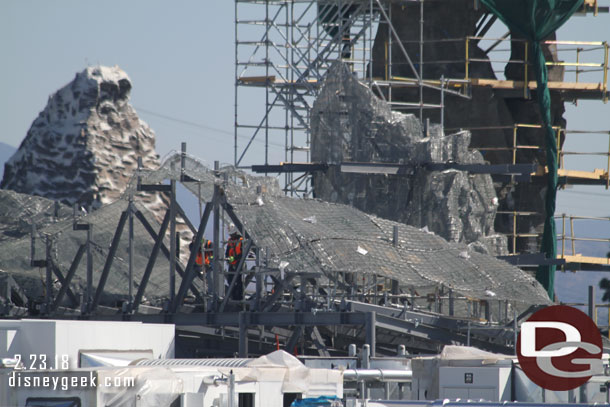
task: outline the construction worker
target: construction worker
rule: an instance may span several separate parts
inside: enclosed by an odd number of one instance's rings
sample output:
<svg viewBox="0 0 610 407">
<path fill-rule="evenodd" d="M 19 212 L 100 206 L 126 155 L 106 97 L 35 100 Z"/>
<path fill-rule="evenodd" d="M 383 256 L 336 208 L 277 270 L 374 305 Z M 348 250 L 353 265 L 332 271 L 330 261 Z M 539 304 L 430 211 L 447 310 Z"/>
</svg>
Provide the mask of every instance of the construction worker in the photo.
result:
<svg viewBox="0 0 610 407">
<path fill-rule="evenodd" d="M 228 263 L 229 269 L 227 281 L 230 288 L 231 284 L 235 280 L 234 286 L 231 292 L 231 298 L 239 301 L 243 299 L 243 284 L 241 276 L 237 269 L 243 254 L 243 238 L 235 225 L 231 224 L 229 230 L 230 237 L 228 241 L 225 253 L 225 257 Z"/>
<path fill-rule="evenodd" d="M 202 277 L 206 286 L 208 286 L 203 288 L 205 293 L 207 287 L 212 287 L 211 278 L 211 262 L 213 258 L 213 248 L 212 243 L 210 240 L 203 238 L 197 248 L 197 253 L 194 266 L 196 273 Z M 189 244 L 189 248 L 192 252 L 194 250 L 196 243 L 196 236 L 193 236 L 191 243 Z M 205 273 L 205 276 L 202 275 Z"/>
</svg>

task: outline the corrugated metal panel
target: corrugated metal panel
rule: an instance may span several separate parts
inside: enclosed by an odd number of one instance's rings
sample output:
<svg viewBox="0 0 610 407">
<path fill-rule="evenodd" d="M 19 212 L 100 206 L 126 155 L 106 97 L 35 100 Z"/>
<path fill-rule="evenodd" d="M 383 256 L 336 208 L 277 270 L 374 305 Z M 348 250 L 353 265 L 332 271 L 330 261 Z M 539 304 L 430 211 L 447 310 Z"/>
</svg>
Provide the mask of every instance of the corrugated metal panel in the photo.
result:
<svg viewBox="0 0 610 407">
<path fill-rule="evenodd" d="M 138 361 L 134 366 L 201 366 L 224 367 L 246 367 L 253 359 L 242 358 L 228 359 L 212 358 L 210 359 L 165 359 L 143 360 Z"/>
</svg>

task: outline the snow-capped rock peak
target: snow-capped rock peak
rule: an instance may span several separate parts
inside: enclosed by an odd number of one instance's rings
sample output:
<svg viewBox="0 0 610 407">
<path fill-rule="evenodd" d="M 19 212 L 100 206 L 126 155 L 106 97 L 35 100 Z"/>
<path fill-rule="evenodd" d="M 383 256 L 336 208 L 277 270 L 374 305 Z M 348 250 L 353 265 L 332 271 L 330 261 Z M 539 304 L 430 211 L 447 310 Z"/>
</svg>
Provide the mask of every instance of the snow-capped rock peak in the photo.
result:
<svg viewBox="0 0 610 407">
<path fill-rule="evenodd" d="M 0 187 L 57 200 L 69 205 L 77 202 L 81 205 L 96 207 L 114 201 L 122 194 L 128 181 L 137 167 L 137 158 L 141 157 L 145 168 L 157 168 L 159 163 L 155 149 L 155 134 L 139 117 L 129 103 L 132 85 L 128 75 L 118 67 L 94 66 L 77 73 L 75 79 L 51 95 L 45 108 L 34 121 L 19 149 L 6 163 L 4 175 Z"/>
</svg>

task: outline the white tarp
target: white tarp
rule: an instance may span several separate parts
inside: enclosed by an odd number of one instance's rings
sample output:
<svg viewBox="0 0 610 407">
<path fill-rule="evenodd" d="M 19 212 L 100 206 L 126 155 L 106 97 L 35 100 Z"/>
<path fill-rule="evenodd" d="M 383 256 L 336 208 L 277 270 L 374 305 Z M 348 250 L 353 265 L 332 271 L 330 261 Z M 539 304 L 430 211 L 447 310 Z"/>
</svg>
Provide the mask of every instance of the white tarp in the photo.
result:
<svg viewBox="0 0 610 407">
<path fill-rule="evenodd" d="M 249 363 L 246 367 L 232 370 L 235 375 L 236 382 L 260 381 L 273 382 L 282 382 L 281 391 L 285 393 L 304 393 L 310 396 L 332 396 L 342 392 L 342 372 L 337 370 L 321 369 L 314 369 L 306 367 L 297 358 L 282 350 L 279 350 L 258 358 Z M 228 374 L 230 369 L 226 369 L 223 373 Z"/>
<path fill-rule="evenodd" d="M 482 360 L 484 364 L 488 364 L 495 363 L 500 360 L 511 359 L 514 357 L 485 351 L 474 347 L 451 345 L 446 345 L 439 356 L 440 360 Z"/>
</svg>

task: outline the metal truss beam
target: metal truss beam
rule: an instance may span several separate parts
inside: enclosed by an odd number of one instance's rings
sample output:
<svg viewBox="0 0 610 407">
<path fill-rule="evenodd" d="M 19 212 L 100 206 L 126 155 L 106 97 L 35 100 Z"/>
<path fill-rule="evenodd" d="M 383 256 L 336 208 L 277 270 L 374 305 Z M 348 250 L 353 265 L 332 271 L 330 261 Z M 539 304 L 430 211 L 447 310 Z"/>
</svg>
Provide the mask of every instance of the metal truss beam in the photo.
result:
<svg viewBox="0 0 610 407">
<path fill-rule="evenodd" d="M 218 198 L 214 196 L 212 201 L 206 204 L 199 226 L 195 235 L 195 241 L 197 244 L 193 245 L 193 249 L 192 249 L 188 259 L 185 271 L 185 276 L 182 280 L 177 294 L 174 301 L 171 305 L 171 312 L 177 312 L 180 307 L 188 289 L 195 277 L 194 265 L 205 230 L 206 227 L 213 208 L 213 201 Z"/>
<path fill-rule="evenodd" d="M 133 306 L 133 310 L 137 310 L 141 302 L 154 266 L 162 243 L 163 237 L 166 233 L 169 222 L 169 211 L 167 211 L 162 222 L 158 236 L 155 240 L 153 248 L 149 257 L 148 262 L 141 280 L 135 297 Z"/>
<path fill-rule="evenodd" d="M 157 234 L 154 229 L 150 224 L 141 211 L 136 211 L 136 216 L 140 221 L 147 231 L 155 241 L 160 240 L 160 248 L 168 260 L 170 260 L 170 251 L 163 242 L 164 235 Z M 191 283 L 189 287 L 190 291 L 194 294 L 196 298 L 199 302 L 203 303 L 204 299 L 198 289 Z M 176 270 L 182 279 L 185 275 L 183 269 L 179 262 L 176 262 Z M 171 239 L 175 238 L 172 235 Z"/>
<path fill-rule="evenodd" d="M 90 312 L 94 311 L 99 303 L 106 284 L 107 280 L 121 237 L 125 224 L 128 218 L 128 214 L 127 211 L 123 211 L 120 217 L 106 260 L 103 270 L 98 283 L 94 298 L 91 305 Z"/>
<path fill-rule="evenodd" d="M 366 322 L 366 314 L 361 312 L 242 312 L 225 312 L 221 313 L 196 313 L 154 314 L 100 315 L 84 317 L 93 320 L 117 320 L 138 321 L 146 323 L 172 323 L 178 326 L 217 326 L 240 327 L 240 314 L 246 315 L 241 323 L 250 326 L 280 327 L 301 326 L 331 326 L 335 325 L 356 326 L 364 326 Z M 57 319 L 82 319 L 83 316 L 69 315 L 57 315 Z"/>
</svg>

